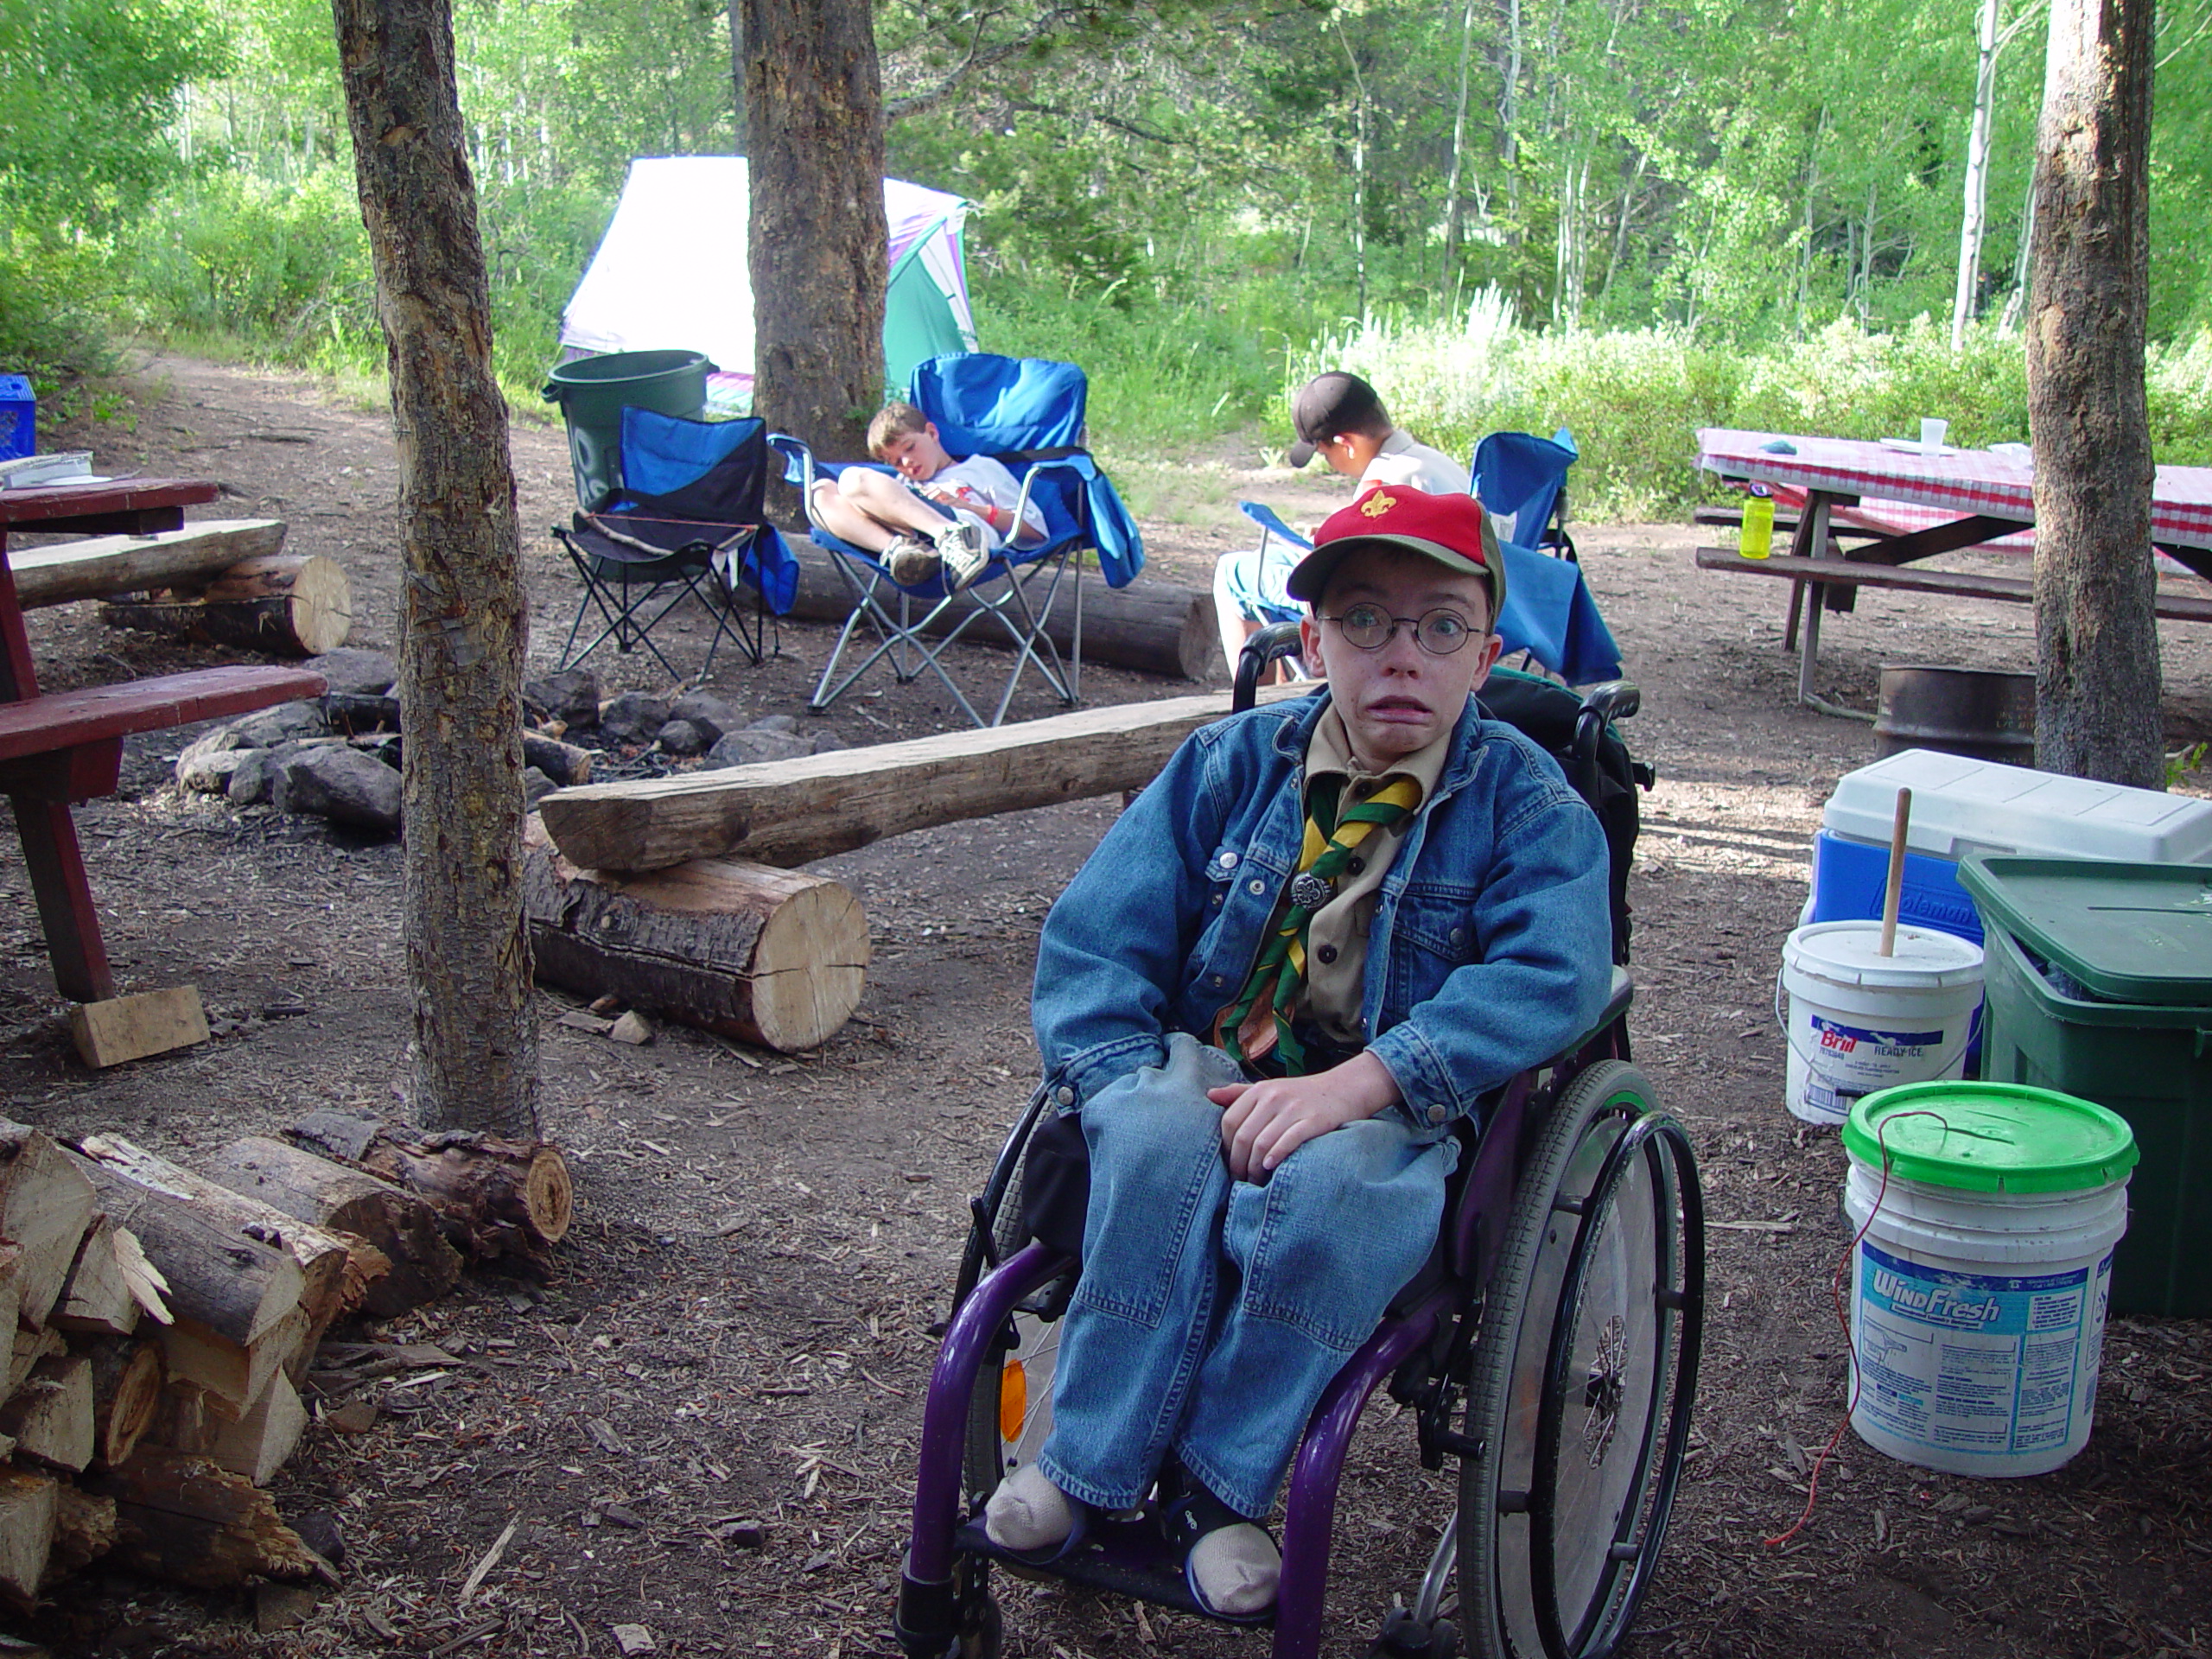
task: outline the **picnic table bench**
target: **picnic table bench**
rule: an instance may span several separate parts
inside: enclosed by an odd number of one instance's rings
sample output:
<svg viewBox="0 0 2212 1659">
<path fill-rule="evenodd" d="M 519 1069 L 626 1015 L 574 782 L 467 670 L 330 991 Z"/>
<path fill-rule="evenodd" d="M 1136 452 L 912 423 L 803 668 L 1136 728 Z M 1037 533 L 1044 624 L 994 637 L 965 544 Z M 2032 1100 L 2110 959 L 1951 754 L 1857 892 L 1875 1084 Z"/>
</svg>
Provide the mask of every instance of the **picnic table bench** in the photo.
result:
<svg viewBox="0 0 2212 1659">
<path fill-rule="evenodd" d="M 205 1039 L 207 1029 L 194 986 L 118 998 L 70 808 L 117 789 L 124 736 L 236 714 L 322 692 L 322 676 L 295 666 L 228 665 L 60 693 L 41 694 L 7 550 L 10 528 L 79 534 L 145 535 L 181 527 L 183 507 L 214 500 L 219 491 L 212 481 L 133 480 L 0 491 L 0 791 L 10 797 L 58 989 L 79 1007 L 71 1012 L 72 1032 L 86 1062 L 98 1067 Z"/>
</svg>

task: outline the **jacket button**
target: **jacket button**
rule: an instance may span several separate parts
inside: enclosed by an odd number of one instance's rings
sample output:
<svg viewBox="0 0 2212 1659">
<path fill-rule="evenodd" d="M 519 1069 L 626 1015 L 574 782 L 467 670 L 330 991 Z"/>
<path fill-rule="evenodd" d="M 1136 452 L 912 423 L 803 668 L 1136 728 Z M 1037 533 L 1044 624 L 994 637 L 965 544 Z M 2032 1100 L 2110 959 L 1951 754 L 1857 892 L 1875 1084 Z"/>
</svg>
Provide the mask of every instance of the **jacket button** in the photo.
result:
<svg viewBox="0 0 2212 1659">
<path fill-rule="evenodd" d="M 1349 874 L 1356 876 L 1363 873 L 1366 866 L 1364 858 L 1354 857 L 1348 863 L 1346 868 Z"/>
<path fill-rule="evenodd" d="M 1463 928 L 1455 927 L 1451 930 L 1448 936 L 1450 943 L 1455 947 L 1464 943 L 1465 935 Z"/>
<path fill-rule="evenodd" d="M 1321 947 L 1317 953 L 1318 960 L 1324 964 L 1332 963 L 1337 960 L 1338 953 L 1337 947 L 1332 944 L 1328 944 Z"/>
<path fill-rule="evenodd" d="M 1255 896 L 1264 895 L 1267 890 L 1265 880 L 1256 878 L 1248 882 L 1248 891 Z"/>
<path fill-rule="evenodd" d="M 1217 974 L 1211 976 L 1210 982 L 1216 988 L 1222 987 L 1225 983 L 1224 976 Z"/>
<path fill-rule="evenodd" d="M 1430 1123 L 1433 1125 L 1440 1125 L 1446 1122 L 1447 1116 L 1446 1109 L 1441 1105 L 1434 1105 L 1429 1108 L 1427 1115 Z"/>
<path fill-rule="evenodd" d="M 1064 1106 L 1072 1104 L 1076 1097 L 1073 1088 L 1064 1085 L 1057 1090 L 1054 1096 L 1057 1103 Z"/>
<path fill-rule="evenodd" d="M 1233 851 L 1225 851 L 1219 855 L 1218 862 L 1219 868 L 1225 871 L 1234 869 L 1240 861 L 1239 855 Z"/>
</svg>

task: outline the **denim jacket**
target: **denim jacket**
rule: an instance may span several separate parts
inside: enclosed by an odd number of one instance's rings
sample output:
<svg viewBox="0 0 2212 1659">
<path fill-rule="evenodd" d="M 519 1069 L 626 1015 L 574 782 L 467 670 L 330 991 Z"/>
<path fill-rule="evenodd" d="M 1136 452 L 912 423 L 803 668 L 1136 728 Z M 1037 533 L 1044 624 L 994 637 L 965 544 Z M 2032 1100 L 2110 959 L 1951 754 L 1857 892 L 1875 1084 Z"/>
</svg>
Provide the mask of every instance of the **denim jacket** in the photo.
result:
<svg viewBox="0 0 2212 1659">
<path fill-rule="evenodd" d="M 1399 1084 L 1407 1117 L 1424 1130 L 1471 1112 L 1485 1092 L 1561 1052 L 1596 1020 L 1610 988 L 1611 953 L 1606 850 L 1602 829 L 1550 757 L 1510 725 L 1483 717 L 1471 698 L 1438 787 L 1414 817 L 1373 912 L 1362 1015 L 1370 1049 Z M 1032 1015 L 1054 1103 L 1069 1112 L 1119 1077 L 1163 1060 L 1168 1031 L 1206 1036 L 1214 1017 L 1240 990 L 1296 863 L 1303 830 L 1303 772 L 1308 742 L 1327 694 L 1254 709 L 1195 732 L 1117 821 L 1052 910 L 1042 929 Z"/>
</svg>

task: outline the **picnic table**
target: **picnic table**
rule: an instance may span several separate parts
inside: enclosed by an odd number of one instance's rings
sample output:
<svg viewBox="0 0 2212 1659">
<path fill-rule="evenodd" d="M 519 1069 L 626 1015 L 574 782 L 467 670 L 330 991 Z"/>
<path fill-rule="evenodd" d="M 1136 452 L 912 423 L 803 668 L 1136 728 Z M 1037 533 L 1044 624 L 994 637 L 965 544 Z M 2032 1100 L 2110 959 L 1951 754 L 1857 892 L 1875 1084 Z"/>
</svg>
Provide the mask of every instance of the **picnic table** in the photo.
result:
<svg viewBox="0 0 2212 1659">
<path fill-rule="evenodd" d="M 1799 511 L 1787 556 L 1762 561 L 1745 561 L 1733 550 L 1699 549 L 1700 567 L 1789 578 L 1793 585 L 1785 647 L 1800 649 L 1800 702 L 1817 703 L 1812 688 L 1822 608 L 1845 609 L 1855 587 L 1878 586 L 2027 602 L 2033 597 L 2030 579 L 1949 571 L 1910 572 L 1904 568 L 1942 553 L 1977 547 L 2031 547 L 2035 517 L 2032 464 L 1987 451 L 1946 448 L 1926 454 L 1916 440 L 1873 442 L 1705 428 L 1697 433 L 1700 467 L 1726 478 L 1764 484 Z M 2201 577 L 2212 582 L 2212 467 L 2159 466 L 2154 470 L 2152 545 Z M 2212 622 L 2212 595 L 2166 589 L 2157 601 L 2161 616 Z M 1815 603 L 1803 604 L 1810 586 Z"/>
<path fill-rule="evenodd" d="M 88 1064 L 103 1065 L 203 1039 L 207 1031 L 194 987 L 118 999 L 71 813 L 72 804 L 112 792 L 118 785 L 123 739 L 131 734 L 231 715 L 324 691 L 323 677 L 304 669 L 251 664 L 224 666 L 72 691 L 41 695 L 7 554 L 10 529 L 67 533 L 144 535 L 181 526 L 184 506 L 213 501 L 220 492 L 213 482 L 137 478 L 0 491 L 0 791 L 10 797 L 58 989 L 80 1007 L 72 1012 L 72 1030 Z"/>
</svg>

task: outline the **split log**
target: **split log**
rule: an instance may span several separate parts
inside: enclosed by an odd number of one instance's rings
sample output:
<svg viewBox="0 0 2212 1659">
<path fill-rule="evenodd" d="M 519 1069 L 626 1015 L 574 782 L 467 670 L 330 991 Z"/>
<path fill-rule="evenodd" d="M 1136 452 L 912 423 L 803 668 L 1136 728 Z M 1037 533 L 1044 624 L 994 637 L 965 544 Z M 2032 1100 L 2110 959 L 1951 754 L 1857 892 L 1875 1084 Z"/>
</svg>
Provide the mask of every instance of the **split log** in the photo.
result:
<svg viewBox="0 0 2212 1659">
<path fill-rule="evenodd" d="M 65 1353 L 67 1343 L 58 1330 L 34 1331 L 19 1327 L 13 1332 L 6 1391 L 10 1396 L 22 1386 L 40 1361 Z"/>
<path fill-rule="evenodd" d="M 251 1481 L 256 1486 L 266 1486 L 295 1451 L 308 1423 L 308 1414 L 297 1391 L 288 1376 L 280 1370 L 250 1410 L 235 1423 L 216 1423 L 207 1453 L 217 1463 Z"/>
<path fill-rule="evenodd" d="M 339 648 L 350 634 L 353 604 L 349 582 L 341 566 L 326 556 L 285 556 L 254 561 L 248 576 L 210 588 L 206 595 L 111 601 L 100 607 L 100 620 L 111 626 L 195 639 L 281 656 L 309 657 Z"/>
<path fill-rule="evenodd" d="M 87 1230 L 51 1319 L 60 1328 L 71 1333 L 124 1336 L 134 1330 L 142 1310 L 134 1293 L 124 1257 L 118 1254 L 118 1229 L 103 1215 Z"/>
<path fill-rule="evenodd" d="M 860 1001 L 870 955 L 867 921 L 850 890 L 835 880 L 738 860 L 702 860 L 632 876 L 578 868 L 553 851 L 534 818 L 526 832 L 524 898 L 537 979 L 593 997 L 607 994 L 676 1020 L 786 1052 L 817 1047 L 842 1027 Z"/>
<path fill-rule="evenodd" d="M 18 1124 L 0 1121 L 0 1235 L 20 1248 L 22 1254 L 13 1270 L 19 1297 L 16 1317 L 33 1328 L 42 1326 L 60 1298 L 97 1206 L 92 1185 L 71 1164 L 69 1155 L 43 1132 Z"/>
<path fill-rule="evenodd" d="M 243 1477 L 203 1457 L 142 1446 L 128 1462 L 87 1478 L 88 1489 L 116 1502 L 116 1541 L 109 1559 L 124 1569 L 200 1588 L 226 1588 L 258 1577 L 296 1579 L 333 1577 L 333 1570 L 280 1518 L 271 1498 Z"/>
<path fill-rule="evenodd" d="M 220 1421 L 209 1408 L 206 1391 L 188 1382 L 173 1382 L 162 1391 L 142 1443 L 145 1446 L 200 1455 L 207 1453 Z"/>
<path fill-rule="evenodd" d="M 92 1399 L 93 1461 L 108 1466 L 126 1460 L 153 1424 L 162 1406 L 166 1372 L 159 1340 L 111 1338 L 88 1344 L 80 1351 L 89 1365 Z"/>
<path fill-rule="evenodd" d="M 27 1612 L 35 1603 L 54 1548 L 58 1517 L 58 1484 L 52 1476 L 11 1468 L 0 1468 L 0 1594 Z"/>
<path fill-rule="evenodd" d="M 589 785 L 549 794 L 538 805 L 544 827 L 564 857 L 581 869 L 635 871 L 733 855 L 779 866 L 798 865 L 904 832 L 943 823 L 1141 788 L 1153 779 L 1185 735 L 1229 713 L 1229 693 L 1222 692 L 1071 713 L 1032 721 L 650 780 Z M 1263 690 L 1262 698 L 1302 693 L 1311 687 L 1278 687 Z"/>
<path fill-rule="evenodd" d="M 0 1408 L 0 1431 L 16 1440 L 16 1455 L 73 1473 L 83 1471 L 92 1459 L 96 1446 L 92 1363 L 84 1356 L 62 1355 L 41 1360 Z"/>
<path fill-rule="evenodd" d="M 467 1255 L 486 1259 L 511 1254 L 539 1263 L 566 1233 L 573 1220 L 573 1187 L 566 1165 L 557 1149 L 546 1142 L 512 1141 L 456 1132 L 439 1133 L 420 1141 L 410 1140 L 373 1119 L 351 1114 L 317 1111 L 289 1132 L 292 1138 L 315 1153 L 347 1162 L 420 1197 L 438 1212 L 446 1237 Z"/>
<path fill-rule="evenodd" d="M 10 551 L 10 560 L 22 607 L 25 609 L 206 582 L 239 563 L 279 552 L 287 530 L 280 520 L 213 520 L 192 523 L 179 530 L 143 536 L 120 535 L 86 538 L 45 548 Z"/>
<path fill-rule="evenodd" d="M 1202 681 L 1224 670 L 1215 602 L 1210 592 L 1141 577 L 1125 588 L 1114 590 L 1090 573 L 1083 583 L 1083 659 L 1179 679 Z M 793 538 L 801 573 L 791 618 L 841 624 L 853 610 L 852 590 L 830 563 L 833 556 L 805 541 Z M 1045 632 L 1065 654 L 1072 648 L 1074 631 L 1074 572 L 1065 576 Z M 961 594 L 925 632 L 940 637 L 978 607 L 973 599 Z M 997 623 L 984 618 L 969 625 L 962 640 L 1010 648 L 1009 636 Z"/>
<path fill-rule="evenodd" d="M 21 1293 L 19 1269 L 22 1254 L 19 1246 L 0 1239 L 0 1336 L 17 1330 Z"/>
<path fill-rule="evenodd" d="M 116 1541 L 116 1506 L 113 1498 L 87 1493 L 66 1484 L 58 1489 L 54 1541 L 43 1582 L 48 1587 L 108 1553 Z"/>
<path fill-rule="evenodd" d="M 387 1181 L 282 1141 L 258 1136 L 242 1139 L 225 1148 L 204 1166 L 209 1179 L 322 1230 L 362 1237 L 390 1262 L 390 1270 L 366 1287 L 359 1306 L 373 1317 L 389 1317 L 440 1298 L 458 1281 L 463 1260 L 444 1236 L 438 1213 L 422 1198 Z"/>
</svg>

